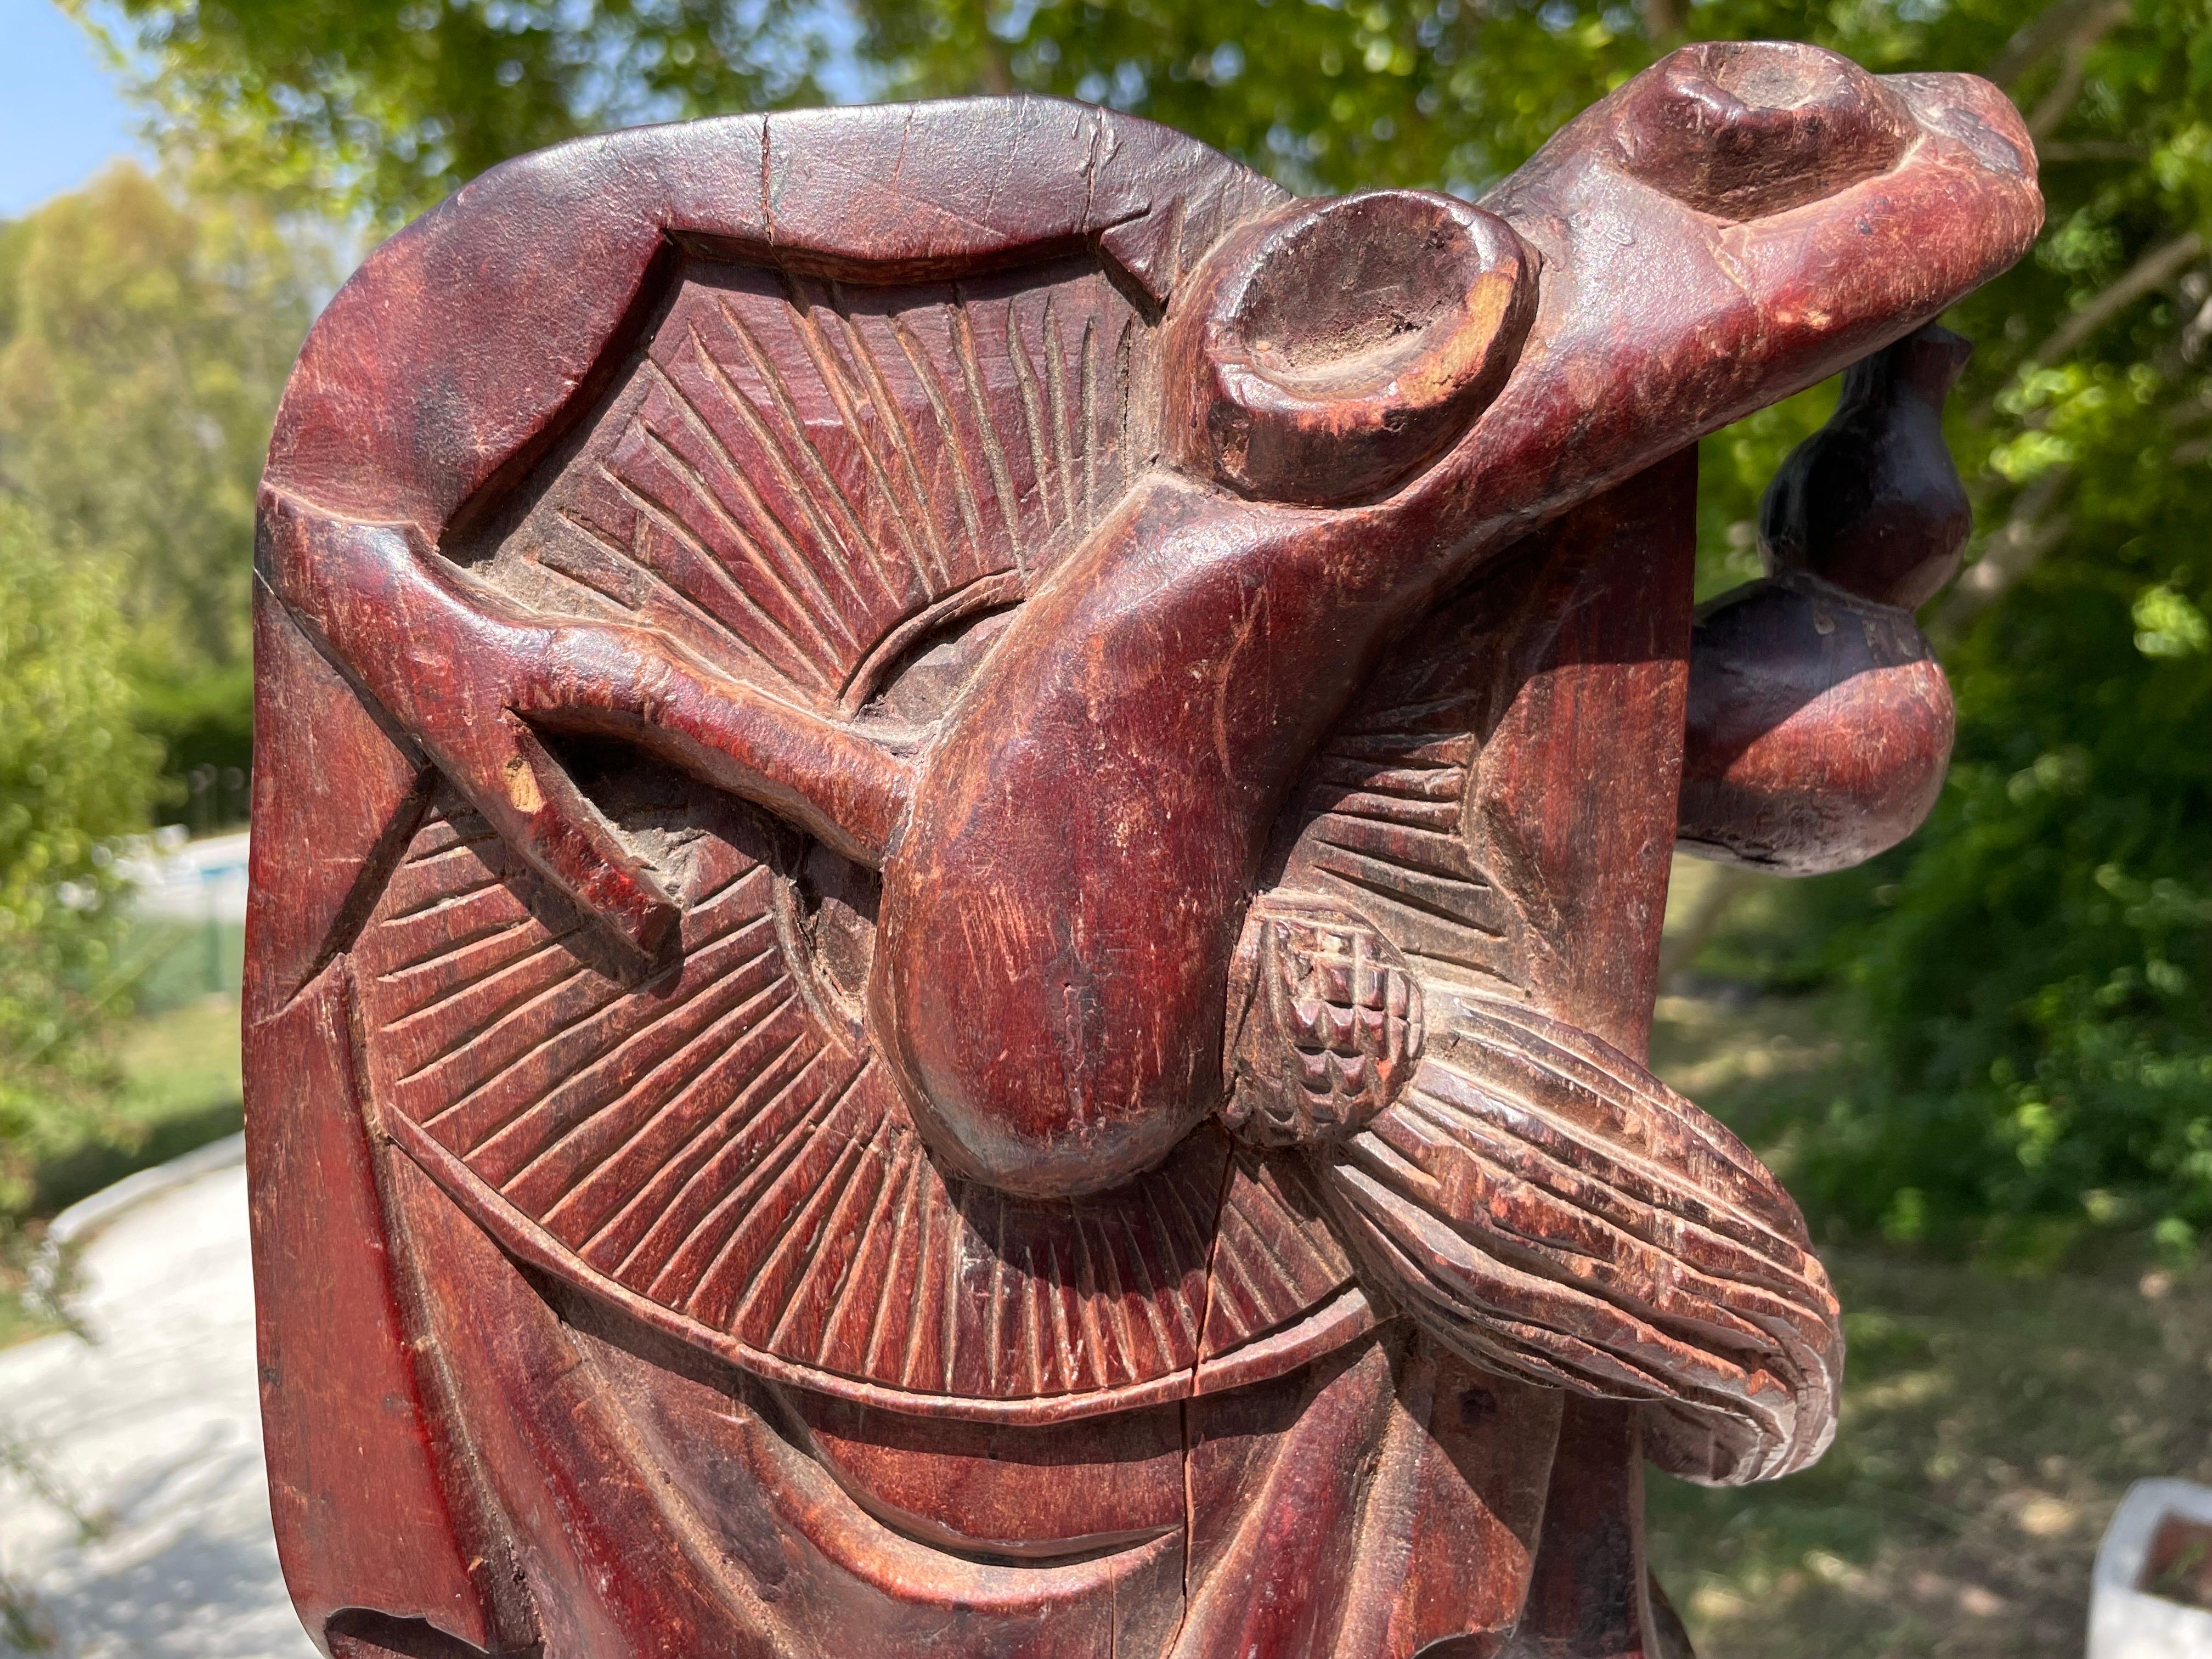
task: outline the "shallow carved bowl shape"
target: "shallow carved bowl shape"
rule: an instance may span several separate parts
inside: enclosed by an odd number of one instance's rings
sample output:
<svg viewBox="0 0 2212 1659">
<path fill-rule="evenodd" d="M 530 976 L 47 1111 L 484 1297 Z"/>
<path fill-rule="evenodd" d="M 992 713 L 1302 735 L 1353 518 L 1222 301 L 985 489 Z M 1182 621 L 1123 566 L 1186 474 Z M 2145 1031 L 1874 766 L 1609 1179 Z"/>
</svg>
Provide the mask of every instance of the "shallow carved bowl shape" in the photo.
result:
<svg viewBox="0 0 2212 1659">
<path fill-rule="evenodd" d="M 279 1546 L 302 1617 L 333 1654 L 816 1652 L 857 1636 L 902 1655 L 1627 1655 L 1677 1641 L 1637 1542 L 1640 1459 L 1713 1481 L 1786 1474 L 1827 1443 L 1842 1355 L 1836 1308 L 1794 1205 L 1749 1151 L 1643 1066 L 1669 847 L 1807 870 L 1868 856 L 1917 823 L 1948 749 L 1949 696 L 1898 597 L 1941 585 L 1965 529 L 1934 416 L 1960 357 L 1929 320 L 2021 254 L 2040 222 L 2031 147 L 2008 104 L 1971 76 L 1875 77 L 1811 47 L 1687 47 L 1590 109 L 1479 205 L 1402 190 L 1304 202 L 1176 133 L 1110 112 L 1026 99 L 724 119 L 587 140 L 497 167 L 374 254 L 316 326 L 282 408 L 262 498 L 247 1068 L 265 1406 Z M 1769 503 L 1775 575 L 1699 621 L 1689 606 L 1696 436 L 1857 362 L 1843 407 Z"/>
</svg>

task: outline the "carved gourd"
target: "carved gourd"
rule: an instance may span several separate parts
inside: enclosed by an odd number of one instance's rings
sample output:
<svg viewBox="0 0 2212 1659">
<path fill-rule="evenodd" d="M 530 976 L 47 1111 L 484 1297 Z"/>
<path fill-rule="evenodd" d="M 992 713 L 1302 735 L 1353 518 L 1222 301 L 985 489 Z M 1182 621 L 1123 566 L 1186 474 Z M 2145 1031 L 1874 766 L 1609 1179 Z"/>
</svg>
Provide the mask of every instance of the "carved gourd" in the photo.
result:
<svg viewBox="0 0 2212 1659">
<path fill-rule="evenodd" d="M 1717 598 L 1701 610 L 1694 641 L 1680 834 L 1686 850 L 1783 874 L 1811 874 L 1850 866 L 1887 850 L 1918 827 L 1936 802 L 1950 752 L 1954 721 L 1948 683 L 1910 614 L 1954 574 L 1970 526 L 1969 504 L 1940 430 L 1943 401 L 1972 350 L 1961 337 L 1930 325 L 1850 368 L 1832 419 L 1788 457 L 1762 501 L 1759 537 L 1771 577 Z"/>
</svg>

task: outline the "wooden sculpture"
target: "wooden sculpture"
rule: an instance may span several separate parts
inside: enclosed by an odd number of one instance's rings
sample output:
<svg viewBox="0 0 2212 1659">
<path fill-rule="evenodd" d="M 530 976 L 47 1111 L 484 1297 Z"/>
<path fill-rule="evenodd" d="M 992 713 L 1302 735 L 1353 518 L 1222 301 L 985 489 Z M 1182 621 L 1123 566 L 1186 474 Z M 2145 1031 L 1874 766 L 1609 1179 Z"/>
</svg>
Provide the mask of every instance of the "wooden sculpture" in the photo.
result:
<svg viewBox="0 0 2212 1659">
<path fill-rule="evenodd" d="M 1808 46 L 1718 44 L 1680 50 L 1580 117 L 1479 206 L 1414 191 L 1304 201 L 1176 133 L 1104 111 L 1019 99 L 725 119 L 584 140 L 498 167 L 380 248 L 315 327 L 280 414 L 262 496 L 247 1085 L 267 1445 L 283 1570 L 309 1632 L 337 1659 L 481 1654 L 1242 1659 L 1686 1652 L 1641 1559 L 1641 1462 L 1726 1483 L 1802 1468 L 1831 1436 L 1841 1352 L 1836 1306 L 1794 1205 L 1754 1156 L 1643 1066 L 1671 849 L 1816 871 L 1890 846 L 1925 812 L 1949 748 L 1949 694 L 1908 613 L 1949 574 L 1966 523 L 1936 418 L 1964 344 L 1924 324 L 2023 252 L 2040 222 L 2030 143 L 2005 100 L 1971 76 L 1874 76 Z M 1773 575 L 1692 616 L 1695 438 L 1847 368 L 1844 406 L 1777 482 L 1765 525 Z"/>
</svg>

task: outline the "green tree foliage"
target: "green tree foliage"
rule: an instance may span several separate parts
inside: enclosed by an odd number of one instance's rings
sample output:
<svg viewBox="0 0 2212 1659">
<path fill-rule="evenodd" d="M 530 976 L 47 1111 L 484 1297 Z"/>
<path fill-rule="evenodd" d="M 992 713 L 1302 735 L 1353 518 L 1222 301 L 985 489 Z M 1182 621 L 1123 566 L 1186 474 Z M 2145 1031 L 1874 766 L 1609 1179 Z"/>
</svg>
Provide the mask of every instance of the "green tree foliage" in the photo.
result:
<svg viewBox="0 0 2212 1659">
<path fill-rule="evenodd" d="M 367 0 L 118 0 L 123 39 L 144 55 L 165 121 L 240 176 L 275 187 L 315 181 L 386 222 L 410 214 L 497 156 L 635 114 L 687 114 L 812 97 L 841 28 L 871 89 L 894 96 L 1029 88 L 1107 102 L 1179 125 L 1304 189 L 1412 183 L 1479 194 L 1567 117 L 1685 38 L 1793 38 L 1830 45 L 1878 71 L 1974 69 L 2003 83 L 2027 112 L 2042 152 L 2050 227 L 2033 256 L 1952 318 L 1982 349 L 1954 400 L 1950 435 L 1978 506 L 1977 568 L 1929 617 L 1958 689 L 1961 721 L 1954 781 L 1928 830 L 1869 872 L 1806 884 L 1791 905 L 1811 978 L 1849 994 L 1867 1034 L 1865 1064 L 1796 1124 L 1801 1179 L 1832 1217 L 1901 1235 L 2063 1240 L 2089 1227 L 2145 1229 L 2184 1250 L 2212 1218 L 2212 9 L 2189 0 L 857 0 L 843 13 L 810 0 L 601 0 L 574 6 L 447 0 L 392 8 Z M 1811 393 L 1707 442 L 1702 495 L 1709 586 L 1753 574 L 1756 495 L 1832 393 Z"/>
<path fill-rule="evenodd" d="M 132 691 L 120 665 L 130 639 L 118 602 L 120 586 L 109 563 L 60 541 L 52 526 L 21 505 L 0 498 L 0 1217 L 21 1204 L 31 1156 L 74 1117 L 95 1109 L 114 1080 L 110 1029 L 119 1010 L 114 959 L 119 917 L 110 839 L 143 828 L 159 753 L 132 726 Z"/>
<path fill-rule="evenodd" d="M 242 764 L 251 728 L 247 616 L 254 492 L 276 398 L 313 311 L 322 271 L 260 209 L 215 196 L 174 193 L 125 163 L 0 231 L 0 492 L 28 503 L 107 559 L 118 574 L 133 635 L 129 653 L 145 723 L 168 742 L 176 769 L 205 759 Z"/>
<path fill-rule="evenodd" d="M 301 4 L 296 0 L 132 0 L 119 8 L 126 39 L 145 70 L 137 88 L 156 113 L 168 151 L 216 157 L 268 199 L 364 215 L 390 228 L 499 160 L 586 131 L 821 98 L 815 76 L 832 46 L 824 27 L 836 20 L 820 8 L 772 0 L 434 0 Z M 109 13 L 80 0 L 61 3 L 97 28 Z"/>
</svg>

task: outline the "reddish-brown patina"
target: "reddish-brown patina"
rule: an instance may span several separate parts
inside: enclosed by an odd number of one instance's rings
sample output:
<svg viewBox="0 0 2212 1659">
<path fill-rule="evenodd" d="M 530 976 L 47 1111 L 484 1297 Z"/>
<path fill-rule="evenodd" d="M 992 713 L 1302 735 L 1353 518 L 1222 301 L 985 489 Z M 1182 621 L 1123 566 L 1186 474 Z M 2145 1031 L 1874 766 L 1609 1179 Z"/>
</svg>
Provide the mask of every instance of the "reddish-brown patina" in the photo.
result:
<svg viewBox="0 0 2212 1659">
<path fill-rule="evenodd" d="M 495 168 L 373 255 L 312 334 L 281 412 L 263 493 L 247 1089 L 268 1454 L 283 1568 L 309 1632 L 337 1659 L 483 1654 L 1382 1659 L 1418 1653 L 1604 1659 L 1687 1650 L 1641 1561 L 1641 1462 L 1716 1482 L 1787 1474 L 1826 1444 L 1842 1356 L 1835 1304 L 1793 1204 L 1753 1155 L 1644 1067 L 1669 854 L 1676 845 L 1791 872 L 1836 867 L 1892 845 L 1924 814 L 1949 749 L 1949 695 L 1909 614 L 1954 568 L 1966 517 L 1936 420 L 1965 348 L 1930 319 L 2022 253 L 2040 222 L 2029 141 L 2002 96 L 1971 76 L 1876 77 L 1808 46 L 1686 47 L 1583 114 L 1480 205 L 1399 190 L 1309 202 L 1169 131 L 1099 110 L 1018 99 L 719 120 L 586 140 Z M 1692 612 L 1696 437 L 1845 368 L 1844 402 L 1770 493 L 1767 580 Z"/>
</svg>

